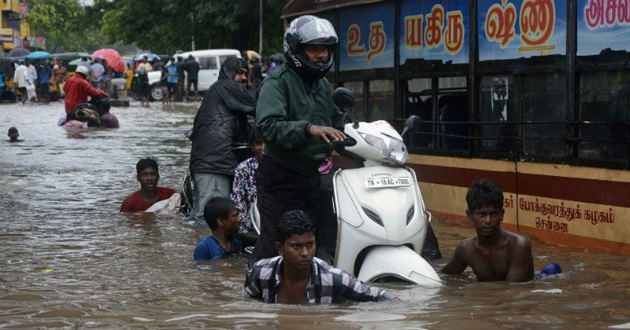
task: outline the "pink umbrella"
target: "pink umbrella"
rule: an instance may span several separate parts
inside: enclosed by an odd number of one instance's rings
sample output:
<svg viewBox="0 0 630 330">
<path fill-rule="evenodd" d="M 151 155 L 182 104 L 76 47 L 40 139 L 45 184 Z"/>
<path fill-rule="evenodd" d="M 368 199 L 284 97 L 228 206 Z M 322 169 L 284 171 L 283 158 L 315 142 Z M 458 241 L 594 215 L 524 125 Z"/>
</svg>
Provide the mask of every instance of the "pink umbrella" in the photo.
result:
<svg viewBox="0 0 630 330">
<path fill-rule="evenodd" d="M 121 57 L 117 51 L 113 49 L 105 48 L 106 49 L 101 49 L 94 52 L 91 56 L 93 59 L 97 58 L 104 58 L 109 66 L 116 72 L 121 73 L 125 71 L 126 67 L 124 62 Z"/>
</svg>

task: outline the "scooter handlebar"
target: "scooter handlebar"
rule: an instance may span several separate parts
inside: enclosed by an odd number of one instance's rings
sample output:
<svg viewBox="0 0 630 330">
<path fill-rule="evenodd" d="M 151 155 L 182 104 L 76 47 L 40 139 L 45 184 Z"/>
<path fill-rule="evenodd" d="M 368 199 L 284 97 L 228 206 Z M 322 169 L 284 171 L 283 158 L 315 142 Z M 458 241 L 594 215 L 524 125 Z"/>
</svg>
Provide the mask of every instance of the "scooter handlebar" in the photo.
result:
<svg viewBox="0 0 630 330">
<path fill-rule="evenodd" d="M 333 145 L 335 148 L 335 149 L 348 147 L 349 146 L 353 146 L 357 144 L 357 141 L 353 138 L 348 136 L 342 141 L 333 141 Z"/>
<path fill-rule="evenodd" d="M 349 147 L 353 146 L 357 144 L 357 141 L 353 138 L 348 136 L 342 141 L 334 141 L 333 146 L 336 152 L 340 155 L 354 161 L 357 167 L 363 167 L 363 162 L 366 160 L 346 150 L 345 147 Z"/>
</svg>

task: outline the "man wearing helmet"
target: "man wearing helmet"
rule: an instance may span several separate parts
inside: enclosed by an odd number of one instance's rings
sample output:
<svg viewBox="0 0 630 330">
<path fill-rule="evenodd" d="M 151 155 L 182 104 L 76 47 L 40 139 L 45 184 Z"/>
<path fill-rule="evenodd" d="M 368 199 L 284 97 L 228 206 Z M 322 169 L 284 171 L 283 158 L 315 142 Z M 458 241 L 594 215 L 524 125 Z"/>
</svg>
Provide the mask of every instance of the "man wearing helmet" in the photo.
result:
<svg viewBox="0 0 630 330">
<path fill-rule="evenodd" d="M 261 219 L 261 233 L 252 257 L 253 262 L 276 255 L 274 244 L 276 240 L 275 226 L 281 214 L 290 210 L 304 210 L 314 219 L 319 220 L 319 191 L 321 184 L 318 168 L 333 150 L 332 142 L 344 140 L 343 126 L 347 118 L 332 101 L 332 94 L 329 83 L 325 77 L 332 65 L 334 51 L 339 40 L 331 22 L 314 16 L 306 15 L 297 18 L 291 22 L 285 33 L 284 40 L 284 54 L 287 61 L 266 78 L 261 85 L 256 109 L 256 125 L 265 142 L 264 156 L 260 162 L 257 177 L 258 198 L 257 203 Z"/>
<path fill-rule="evenodd" d="M 92 86 L 86 79 L 89 75 L 89 71 L 87 67 L 83 66 L 77 66 L 76 74 L 67 80 L 64 85 L 65 99 L 66 121 L 76 119 L 75 114 L 75 110 L 78 104 L 87 102 L 89 95 L 93 98 L 103 98 L 107 97 L 107 94 L 101 90 Z"/>
</svg>

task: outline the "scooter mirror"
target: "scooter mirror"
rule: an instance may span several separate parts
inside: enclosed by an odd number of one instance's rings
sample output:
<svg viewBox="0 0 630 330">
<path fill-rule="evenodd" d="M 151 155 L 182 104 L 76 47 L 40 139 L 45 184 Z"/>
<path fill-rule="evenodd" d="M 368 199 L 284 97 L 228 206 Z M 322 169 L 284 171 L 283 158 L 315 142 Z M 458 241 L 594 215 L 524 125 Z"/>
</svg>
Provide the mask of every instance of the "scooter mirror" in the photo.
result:
<svg viewBox="0 0 630 330">
<path fill-rule="evenodd" d="M 412 115 L 406 120 L 404 125 L 406 130 L 409 132 L 413 132 L 417 130 L 420 126 L 422 122 L 422 120 L 419 116 L 415 115 Z"/>
<path fill-rule="evenodd" d="M 355 99 L 352 91 L 346 88 L 342 87 L 338 87 L 332 94 L 333 101 L 340 109 L 344 110 L 353 109 L 355 106 Z"/>
<path fill-rule="evenodd" d="M 406 134 L 414 132 L 418 130 L 422 122 L 422 120 L 419 116 L 415 115 L 411 115 L 405 122 L 403 130 L 401 134 L 404 137 Z"/>
</svg>

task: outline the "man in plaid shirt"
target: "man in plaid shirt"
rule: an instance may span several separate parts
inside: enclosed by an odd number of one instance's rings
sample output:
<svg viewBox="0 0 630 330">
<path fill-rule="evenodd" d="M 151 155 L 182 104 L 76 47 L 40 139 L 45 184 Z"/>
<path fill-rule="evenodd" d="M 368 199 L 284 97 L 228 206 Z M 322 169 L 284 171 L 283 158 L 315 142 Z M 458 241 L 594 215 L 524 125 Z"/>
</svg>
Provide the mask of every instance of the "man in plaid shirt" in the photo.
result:
<svg viewBox="0 0 630 330">
<path fill-rule="evenodd" d="M 302 211 L 288 211 L 282 215 L 276 227 L 278 240 L 275 244 L 279 256 L 258 261 L 247 274 L 243 290 L 243 296 L 260 299 L 264 302 L 269 303 L 301 304 L 308 303 L 339 303 L 347 299 L 357 301 L 387 301 L 395 298 L 384 290 L 366 285 L 342 269 L 335 268 L 320 259 L 314 257 L 316 249 L 315 244 L 314 227 L 308 215 Z"/>
</svg>

